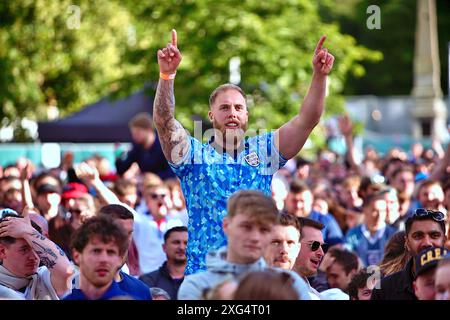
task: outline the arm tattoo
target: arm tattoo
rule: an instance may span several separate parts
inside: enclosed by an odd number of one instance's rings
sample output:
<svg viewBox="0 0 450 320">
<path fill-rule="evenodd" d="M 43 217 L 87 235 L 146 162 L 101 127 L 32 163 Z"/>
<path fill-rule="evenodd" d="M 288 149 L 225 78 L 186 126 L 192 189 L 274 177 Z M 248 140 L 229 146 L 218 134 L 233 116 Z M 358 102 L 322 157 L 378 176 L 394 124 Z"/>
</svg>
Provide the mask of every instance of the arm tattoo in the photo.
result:
<svg viewBox="0 0 450 320">
<path fill-rule="evenodd" d="M 65 252 L 56 244 L 55 243 L 57 250 L 58 248 L 58 251 L 61 256 L 65 256 Z"/>
<path fill-rule="evenodd" d="M 50 248 L 42 246 L 42 245 L 35 241 L 31 241 L 35 246 L 35 251 L 39 257 L 43 265 L 50 269 L 54 267 L 56 264 L 55 260 L 57 259 L 57 255 Z"/>
<path fill-rule="evenodd" d="M 52 269 L 56 264 L 56 262 L 52 260 L 47 257 L 42 257 L 41 259 L 40 257 L 40 262 L 46 267 L 48 268 L 46 269 Z"/>
<path fill-rule="evenodd" d="M 157 90 L 154 103 L 154 112 L 153 116 L 161 143 L 164 154 L 169 161 L 178 162 L 187 151 L 189 145 L 186 132 L 182 125 L 174 118 L 174 114 L 175 102 L 173 86 L 173 80 L 166 81 L 160 79 Z"/>
<path fill-rule="evenodd" d="M 38 232 L 36 231 L 35 230 L 32 234 L 32 236 L 33 236 L 38 239 L 43 240 L 44 240 L 47 238 Z"/>
</svg>

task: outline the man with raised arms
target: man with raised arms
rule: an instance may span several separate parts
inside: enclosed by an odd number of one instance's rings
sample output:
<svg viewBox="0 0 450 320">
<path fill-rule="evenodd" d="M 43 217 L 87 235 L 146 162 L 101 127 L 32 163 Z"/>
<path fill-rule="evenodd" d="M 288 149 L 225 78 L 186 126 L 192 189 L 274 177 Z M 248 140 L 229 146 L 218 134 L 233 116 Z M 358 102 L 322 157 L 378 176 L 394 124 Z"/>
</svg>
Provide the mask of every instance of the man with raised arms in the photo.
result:
<svg viewBox="0 0 450 320">
<path fill-rule="evenodd" d="M 273 174 L 300 151 L 314 127 L 319 121 L 324 109 L 327 76 L 332 69 L 334 58 L 323 46 L 325 35 L 319 40 L 313 58 L 313 76 L 309 90 L 300 108 L 299 113 L 274 132 L 267 132 L 251 137 L 244 137 L 248 122 L 248 112 L 245 94 L 240 87 L 230 84 L 223 84 L 213 91 L 209 100 L 210 108 L 208 116 L 213 125 L 214 131 L 209 141 L 204 143 L 188 135 L 182 125 L 175 118 L 174 79 L 182 57 L 177 45 L 177 33 L 172 29 L 172 42 L 157 52 L 160 76 L 154 103 L 153 117 L 164 153 L 172 168 L 180 179 L 188 210 L 189 220 L 188 230 L 189 236 L 187 251 L 188 262 L 185 274 L 191 274 L 205 269 L 205 256 L 208 251 L 219 248 L 227 243 L 222 227 L 222 221 L 226 213 L 226 203 L 231 194 L 240 189 L 257 189 L 270 196 L 270 186 Z"/>
</svg>

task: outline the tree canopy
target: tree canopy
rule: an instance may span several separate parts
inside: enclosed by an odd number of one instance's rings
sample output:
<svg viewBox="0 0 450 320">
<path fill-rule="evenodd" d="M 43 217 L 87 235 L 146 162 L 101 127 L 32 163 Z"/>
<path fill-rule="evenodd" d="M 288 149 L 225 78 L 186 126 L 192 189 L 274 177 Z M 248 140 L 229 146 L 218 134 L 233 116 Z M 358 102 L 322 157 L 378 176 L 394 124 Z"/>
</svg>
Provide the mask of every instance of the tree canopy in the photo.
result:
<svg viewBox="0 0 450 320">
<path fill-rule="evenodd" d="M 184 56 L 175 83 L 176 116 L 188 130 L 194 128 L 191 116 L 196 114 L 206 118 L 209 94 L 216 86 L 229 81 L 229 62 L 234 56 L 240 59 L 241 86 L 249 96 L 250 120 L 252 126 L 269 129 L 276 128 L 296 113 L 309 85 L 312 73 L 311 61 L 316 44 L 322 34 L 328 35 L 325 45 L 336 58 L 334 68 L 330 76 L 326 112 L 332 114 L 343 110 L 342 90 L 348 75 L 362 69 L 362 62 L 381 60 L 381 54 L 358 44 L 355 38 L 341 32 L 338 22 L 324 22 L 319 13 L 319 7 L 315 1 L 299 0 L 280 1 L 234 0 L 225 1 L 201 0 L 105 1 L 78 1 L 80 11 L 79 28 L 70 27 L 77 19 L 70 1 L 49 2 L 42 0 L 22 0 L 0 3 L 0 65 L 3 71 L 0 80 L 0 100 L 2 105 L 0 116 L 10 122 L 25 116 L 32 119 L 45 120 L 47 105 L 57 105 L 61 115 L 66 115 L 110 93 L 120 97 L 149 84 L 155 85 L 159 77 L 155 51 L 170 42 L 170 29 L 177 28 L 180 50 Z"/>
<path fill-rule="evenodd" d="M 114 82 L 139 68 L 123 59 L 127 44 L 127 29 L 130 25 L 131 15 L 116 3 L 105 0 L 95 1 L 79 1 L 81 23 L 77 26 L 77 13 L 73 11 L 72 1 L 47 1 L 43 0 L 23 1 L 5 1 L 0 3 L 0 65 L 2 71 L 0 77 L 0 99 L 1 103 L 0 116 L 4 123 L 13 122 L 23 117 L 39 120 L 46 120 L 46 106 L 56 105 L 63 116 L 79 109 L 86 104 L 94 101 L 110 92 L 114 87 Z"/>
<path fill-rule="evenodd" d="M 347 95 L 410 95 L 413 87 L 413 69 L 415 42 L 415 32 L 417 16 L 416 8 L 417 0 L 348 0 L 342 1 L 320 0 L 320 14 L 324 21 L 338 23 L 341 27 L 342 32 L 354 36 L 360 44 L 372 49 L 380 51 L 383 55 L 383 60 L 366 60 L 362 62 L 363 68 L 357 69 L 358 73 L 351 73 L 346 80 L 343 93 Z M 448 94 L 448 44 L 450 40 L 450 1 L 436 0 L 436 7 L 439 51 L 441 67 L 441 84 L 444 94 Z M 366 10 L 370 5 L 376 5 L 380 8 L 381 16 L 381 29 L 368 29 L 366 25 L 367 15 Z"/>
</svg>

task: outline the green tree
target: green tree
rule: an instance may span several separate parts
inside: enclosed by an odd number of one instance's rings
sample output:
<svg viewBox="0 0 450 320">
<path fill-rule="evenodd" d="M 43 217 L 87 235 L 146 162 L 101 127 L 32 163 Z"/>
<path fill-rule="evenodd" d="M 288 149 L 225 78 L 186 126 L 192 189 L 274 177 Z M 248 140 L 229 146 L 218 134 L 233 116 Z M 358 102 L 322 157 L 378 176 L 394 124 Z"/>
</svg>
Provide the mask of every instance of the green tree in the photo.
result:
<svg viewBox="0 0 450 320">
<path fill-rule="evenodd" d="M 80 29 L 68 28 L 68 19 L 73 22 L 74 13 L 70 11 L 71 1 L 20 0 L 0 3 L 0 67 L 3 71 L 0 76 L 0 99 L 2 107 L 0 117 L 13 121 L 24 116 L 41 120 L 46 119 L 45 106 L 56 104 L 62 115 L 73 112 L 105 95 L 123 96 L 143 87 L 146 82 L 153 85 L 158 81 L 157 50 L 170 41 L 170 29 L 177 28 L 183 60 L 176 82 L 177 118 L 189 129 L 193 128 L 192 115 L 207 116 L 209 94 L 214 88 L 229 79 L 228 63 L 232 57 L 239 57 L 241 62 L 241 85 L 250 97 L 251 127 L 272 129 L 279 126 L 295 114 L 308 88 L 312 72 L 311 62 L 315 45 L 322 34 L 329 36 L 325 44 L 336 57 L 334 69 L 330 76 L 326 113 L 331 114 L 343 111 L 343 100 L 341 94 L 348 74 L 361 71 L 363 61 L 380 59 L 381 55 L 358 44 L 354 37 L 341 33 L 338 23 L 326 23 L 320 18 L 317 2 L 306 0 L 268 1 L 252 0 L 168 0 L 136 1 L 102 0 L 96 1 L 80 0 L 77 4 L 81 10 Z M 316 134 L 323 142 L 324 134 Z"/>
<path fill-rule="evenodd" d="M 78 6 L 73 6 L 71 0 L 57 1 L 38 0 L 34 1 L 24 0 L 20 1 L 4 1 L 0 2 L 0 75 L 0 119 L 7 119 L 9 123 L 18 123 L 17 119 L 24 117 L 41 120 L 46 119 L 46 106 L 55 104 L 63 116 L 70 113 L 112 91 L 116 81 L 131 73 L 140 71 L 138 66 L 127 65 L 122 58 L 127 46 L 128 35 L 127 31 L 130 26 L 130 14 L 116 3 L 103 0 L 93 2 L 88 0 L 78 1 Z"/>
<path fill-rule="evenodd" d="M 413 67 L 415 44 L 415 33 L 417 14 L 416 10 L 417 0 L 344 0 L 339 2 L 330 0 L 320 0 L 320 13 L 326 22 L 339 22 L 343 32 L 354 36 L 358 42 L 368 48 L 382 52 L 383 60 L 366 60 L 362 62 L 363 68 L 358 69 L 347 78 L 344 88 L 344 94 L 359 95 L 367 94 L 378 95 L 410 95 L 413 85 Z M 441 67 L 441 85 L 444 93 L 448 91 L 448 66 L 447 51 L 450 33 L 450 1 L 437 0 L 436 5 L 438 28 L 438 38 Z M 367 7 L 371 5 L 379 5 L 381 14 L 381 29 L 369 30 L 366 25 L 366 21 L 369 16 L 366 12 Z"/>
<path fill-rule="evenodd" d="M 148 79 L 157 83 L 158 75 L 156 57 L 156 51 L 170 41 L 170 29 L 177 29 L 180 49 L 183 57 L 175 85 L 175 92 L 177 101 L 176 116 L 187 128 L 192 129 L 191 115 L 196 114 L 206 117 L 208 109 L 208 97 L 212 90 L 220 84 L 229 81 L 228 63 L 232 57 L 239 57 L 241 62 L 241 85 L 250 96 L 250 122 L 253 127 L 272 129 L 277 127 L 298 112 L 299 104 L 307 91 L 312 73 L 311 61 L 316 43 L 322 34 L 326 34 L 328 38 L 325 44 L 336 57 L 335 66 L 330 78 L 326 111 L 329 115 L 343 110 L 343 99 L 339 94 L 342 90 L 347 74 L 353 70 L 361 67 L 360 62 L 367 59 L 381 59 L 380 54 L 358 45 L 353 37 L 341 33 L 337 24 L 323 23 L 320 18 L 317 5 L 312 1 L 301 0 L 281 1 L 232 0 L 219 2 L 211 0 L 183 1 L 172 1 L 154 0 L 151 4 L 142 2 L 137 4 L 133 1 L 126 2 L 136 21 L 139 38 L 149 45 L 140 47 L 142 51 L 133 50 L 129 52 L 137 62 L 146 64 L 151 76 L 143 73 L 143 80 Z"/>
</svg>

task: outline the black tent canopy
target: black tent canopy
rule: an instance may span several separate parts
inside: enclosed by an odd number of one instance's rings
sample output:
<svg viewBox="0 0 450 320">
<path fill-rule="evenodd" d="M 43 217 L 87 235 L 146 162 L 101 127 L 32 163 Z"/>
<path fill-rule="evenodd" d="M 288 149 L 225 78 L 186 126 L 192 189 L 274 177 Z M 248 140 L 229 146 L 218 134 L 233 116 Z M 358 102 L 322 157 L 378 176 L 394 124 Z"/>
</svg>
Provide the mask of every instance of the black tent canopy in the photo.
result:
<svg viewBox="0 0 450 320">
<path fill-rule="evenodd" d="M 114 101 L 107 97 L 93 104 L 87 106 L 78 112 L 66 118 L 49 122 L 38 122 L 38 129 L 39 138 L 41 142 L 73 142 L 80 143 L 103 142 L 131 142 L 131 136 L 128 126 L 129 120 L 135 115 L 140 112 L 147 112 L 152 113 L 153 102 L 153 98 L 149 97 L 145 90 L 141 90 L 125 98 Z"/>
</svg>

